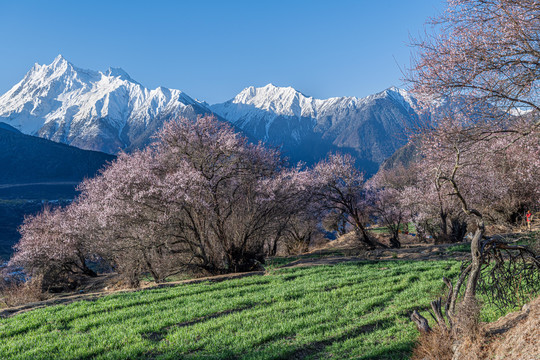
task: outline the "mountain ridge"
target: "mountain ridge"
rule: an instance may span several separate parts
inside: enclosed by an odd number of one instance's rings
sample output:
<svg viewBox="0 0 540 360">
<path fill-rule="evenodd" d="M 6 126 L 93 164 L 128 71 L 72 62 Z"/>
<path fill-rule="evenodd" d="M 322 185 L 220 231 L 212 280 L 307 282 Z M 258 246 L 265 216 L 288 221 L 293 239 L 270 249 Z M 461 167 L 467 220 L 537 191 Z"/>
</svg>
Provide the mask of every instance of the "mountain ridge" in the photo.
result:
<svg viewBox="0 0 540 360">
<path fill-rule="evenodd" d="M 338 151 L 352 154 L 358 159 L 357 164 L 369 173 L 375 172 L 380 164 L 406 143 L 406 130 L 419 121 L 419 103 L 404 90 L 392 87 L 364 98 L 350 97 L 334 97 L 326 99 L 317 99 L 305 95 L 290 87 L 277 87 L 271 84 L 262 87 L 247 87 L 232 99 L 223 103 L 211 105 L 210 109 L 252 136 L 265 141 L 275 146 L 280 146 L 284 152 L 294 160 L 303 160 L 309 163 L 320 160 L 329 151 Z"/>
<path fill-rule="evenodd" d="M 229 122 L 252 141 L 262 141 L 279 148 L 293 162 L 301 161 L 311 164 L 326 156 L 327 152 L 343 152 L 355 155 L 358 166 L 372 174 L 383 161 L 404 144 L 406 128 L 418 120 L 418 102 L 404 90 L 393 87 L 363 98 L 350 96 L 319 99 L 306 95 L 291 87 L 279 87 L 271 84 L 261 87 L 248 86 L 228 102 L 211 105 L 192 98 L 183 91 L 161 87 L 149 90 L 134 80 L 121 68 L 110 68 L 104 72 L 77 68 L 59 54 L 50 65 L 35 64 L 21 81 L 0 97 L 0 120 L 25 133 L 90 150 L 97 150 L 113 154 L 122 151 L 132 151 L 146 146 L 165 121 L 180 116 L 192 119 L 205 114 L 215 114 L 220 120 Z"/>
<path fill-rule="evenodd" d="M 49 182 L 80 182 L 86 177 L 94 176 L 107 162 L 114 160 L 115 156 L 95 151 L 86 150 L 60 143 L 10 130 L 9 128 L 4 128 L 3 123 L 0 123 L 0 169 L 0 184 L 32 183 Z"/>
<path fill-rule="evenodd" d="M 45 139 L 24 134 L 0 122 L 0 264 L 11 255 L 13 245 L 21 238 L 17 230 L 26 216 L 40 212 L 48 201 L 52 201 L 51 206 L 65 205 L 77 195 L 76 187 L 84 178 L 94 176 L 104 165 L 113 160 L 114 156 L 99 152 L 84 150 Z"/>
<path fill-rule="evenodd" d="M 162 87 L 148 89 L 132 79 L 125 71 L 119 68 L 110 68 L 104 72 L 82 69 L 74 66 L 59 54 L 50 65 L 35 64 L 21 81 L 0 97 L 0 120 L 29 135 L 34 135 L 86 149 L 115 153 L 130 146 L 134 142 L 145 142 L 139 138 L 148 127 L 156 127 L 153 122 L 163 116 L 185 116 L 192 117 L 210 112 L 204 105 L 181 91 Z"/>
</svg>

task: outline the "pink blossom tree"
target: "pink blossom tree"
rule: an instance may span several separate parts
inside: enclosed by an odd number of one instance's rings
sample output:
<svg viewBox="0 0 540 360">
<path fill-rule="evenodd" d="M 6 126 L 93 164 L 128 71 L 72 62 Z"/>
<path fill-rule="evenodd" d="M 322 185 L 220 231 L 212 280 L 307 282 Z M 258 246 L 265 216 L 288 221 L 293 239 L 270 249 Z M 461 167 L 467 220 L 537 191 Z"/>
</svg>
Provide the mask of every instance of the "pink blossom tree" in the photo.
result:
<svg viewBox="0 0 540 360">
<path fill-rule="evenodd" d="M 399 204 L 408 221 L 414 223 L 417 231 L 422 239 L 429 235 L 436 242 L 453 242 L 462 241 L 466 223 L 459 204 L 455 198 L 447 196 L 450 191 L 438 178 L 437 166 L 434 166 L 435 153 L 431 152 L 420 142 L 418 151 L 421 155 L 417 161 L 406 168 L 398 168 L 386 171 L 382 176 L 391 187 L 399 191 Z M 381 178 L 378 173 L 375 179 Z"/>
<path fill-rule="evenodd" d="M 526 149 L 531 138 L 532 148 L 523 155 L 531 165 L 523 168 L 538 169 L 537 157 L 540 102 L 537 83 L 540 69 L 540 5 L 534 0 L 451 0 L 447 12 L 431 22 L 439 30 L 427 35 L 424 40 L 417 42 L 418 57 L 414 60 L 410 79 L 418 96 L 428 105 L 449 101 L 454 102 L 453 111 L 436 120 L 435 129 L 426 129 L 423 133 L 424 148 L 439 187 L 457 200 L 463 213 L 476 222 L 477 229 L 471 243 L 471 263 L 465 270 L 449 294 L 448 319 L 453 318 L 456 299 L 462 283 L 466 282 L 464 301 L 474 301 L 478 283 L 482 273 L 482 266 L 488 261 L 496 261 L 500 271 L 512 270 L 505 266 L 501 251 L 516 252 L 523 256 L 530 253 L 526 248 L 485 236 L 486 207 L 481 206 L 491 200 L 515 194 L 509 181 L 504 169 L 516 148 Z M 533 255 L 529 260 L 537 267 L 529 267 L 525 261 L 519 270 L 531 269 L 533 277 L 539 264 Z M 445 328 L 439 301 L 433 307 L 440 325 Z M 421 325 L 423 320 L 414 314 L 417 324 Z M 513 280 L 513 275 L 504 277 Z M 525 176 L 525 180 L 535 181 Z"/>
<path fill-rule="evenodd" d="M 467 103 L 476 103 L 486 110 L 485 103 L 503 110 L 500 114 L 504 114 L 516 108 L 531 110 L 536 119 L 520 127 L 519 131 L 524 134 L 540 125 L 537 114 L 540 108 L 537 80 L 540 76 L 540 69 L 537 65 L 540 61 L 540 30 L 539 4 L 533 0 L 451 0 L 447 10 L 440 16 L 431 20 L 430 24 L 437 30 L 426 34 L 426 38 L 414 42 L 418 52 L 413 61 L 410 79 L 418 96 L 431 100 L 435 98 L 458 99 Z M 488 134 L 495 130 L 493 118 L 484 126 Z M 475 127 L 480 127 L 483 120 L 477 117 Z"/>
<path fill-rule="evenodd" d="M 83 239 L 78 234 L 75 229 L 79 220 L 71 210 L 53 209 L 46 207 L 42 212 L 36 215 L 27 217 L 20 229 L 21 235 L 21 240 L 15 247 L 15 253 L 10 262 L 10 266 L 22 266 L 30 276 L 43 276 L 44 286 L 67 279 L 68 275 L 79 274 L 95 277 L 96 273 L 88 267 L 87 262 L 91 256 Z"/>
<path fill-rule="evenodd" d="M 143 151 L 129 155 L 123 154 L 99 176 L 82 184 L 81 204 L 87 204 L 90 212 L 95 214 L 100 255 L 113 263 L 118 270 L 127 274 L 134 286 L 140 272 L 148 272 L 158 282 L 178 271 L 202 271 L 213 273 L 250 270 L 258 265 L 267 253 L 274 251 L 290 218 L 304 209 L 310 201 L 311 178 L 307 172 L 298 168 L 291 169 L 284 167 L 278 153 L 258 145 L 249 144 L 228 125 L 209 117 L 201 117 L 195 122 L 183 119 L 167 123 L 158 134 L 156 143 Z"/>
<path fill-rule="evenodd" d="M 390 235 L 390 246 L 396 248 L 400 248 L 401 244 L 399 234 L 402 224 L 406 224 L 413 219 L 413 211 L 414 207 L 406 203 L 406 189 L 413 187 L 418 185 L 416 174 L 412 169 L 414 165 L 407 168 L 399 166 L 389 170 L 382 169 L 372 178 L 367 182 L 372 204 L 372 214 L 388 231 Z M 420 199 L 415 196 L 414 201 Z"/>
<path fill-rule="evenodd" d="M 385 245 L 378 242 L 370 236 L 366 228 L 366 223 L 368 222 L 371 209 L 365 182 L 363 174 L 355 167 L 353 158 L 349 155 L 332 154 L 327 159 L 317 163 L 313 169 L 313 178 L 317 180 L 314 190 L 320 199 L 322 208 L 327 212 L 338 216 L 345 220 L 354 230 L 362 242 L 371 249 L 377 246 L 387 247 Z"/>
<path fill-rule="evenodd" d="M 81 195 L 66 209 L 45 212 L 27 220 L 21 230 L 23 236 L 12 261 L 30 270 L 53 266 L 94 276 L 86 266 L 86 261 L 92 258 L 104 260 L 125 277 L 130 286 L 138 286 L 141 274 L 147 273 L 157 282 L 163 281 L 166 277 L 179 272 L 196 272 L 219 273 L 243 271 L 257 268 L 267 254 L 275 254 L 279 243 L 294 235 L 306 239 L 310 238 L 311 227 L 302 230 L 297 226 L 299 218 L 314 220 L 308 208 L 313 207 L 314 187 L 319 184 L 309 169 L 286 167 L 276 151 L 267 149 L 260 144 L 250 144 L 227 124 L 208 116 L 193 121 L 182 118 L 165 124 L 156 137 L 156 142 L 146 149 L 129 154 L 122 154 L 95 178 L 86 180 L 80 186 Z"/>
</svg>

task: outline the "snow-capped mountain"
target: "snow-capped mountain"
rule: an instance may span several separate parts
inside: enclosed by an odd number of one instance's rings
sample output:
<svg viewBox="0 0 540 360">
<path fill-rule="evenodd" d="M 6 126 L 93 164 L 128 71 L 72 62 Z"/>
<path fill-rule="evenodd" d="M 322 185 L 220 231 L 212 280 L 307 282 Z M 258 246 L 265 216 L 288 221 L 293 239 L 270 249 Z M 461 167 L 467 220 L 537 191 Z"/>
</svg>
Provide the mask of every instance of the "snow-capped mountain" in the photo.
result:
<svg viewBox="0 0 540 360">
<path fill-rule="evenodd" d="M 192 98 L 181 91 L 160 87 L 151 91 L 134 80 L 123 69 L 111 68 L 104 72 L 85 70 L 75 67 L 60 55 L 49 65 L 35 65 L 22 80 L 0 98 L 0 120 L 25 133 L 90 150 L 97 150 L 114 154 L 123 149 L 129 150 L 142 147 L 150 142 L 153 135 L 167 119 L 182 116 L 195 119 L 197 115 L 213 113 L 230 122 L 252 140 L 261 140 L 281 148 L 291 160 L 312 163 L 321 159 L 330 151 L 350 153 L 358 159 L 358 164 L 368 173 L 376 172 L 379 164 L 406 142 L 405 130 L 418 120 L 417 101 L 404 90 L 392 88 L 366 98 L 344 97 L 317 99 L 305 95 L 290 87 L 277 87 L 271 84 L 260 88 L 248 87 L 231 100 L 221 104 L 210 105 Z"/>
<path fill-rule="evenodd" d="M 160 87 L 151 91 L 135 81 L 122 69 L 112 68 L 102 72 L 81 69 L 76 67 L 60 55 L 49 65 L 35 64 L 22 80 L 0 98 L 0 120 L 27 134 L 34 135 L 86 149 L 115 153 L 122 149 L 138 147 L 146 144 L 153 133 L 160 127 L 164 120 L 172 116 L 195 117 L 199 114 L 205 114 L 211 112 L 204 104 L 191 98 L 183 92 Z"/>
<path fill-rule="evenodd" d="M 247 87 L 232 100 L 211 106 L 211 110 L 226 119 L 252 136 L 281 147 L 291 159 L 312 162 L 324 157 L 328 151 L 348 152 L 359 158 L 359 164 L 368 172 L 376 171 L 379 164 L 394 153 L 397 149 L 406 143 L 405 131 L 419 119 L 417 101 L 404 90 L 393 87 L 382 92 L 365 98 L 347 97 L 339 97 L 322 100 L 307 96 L 290 87 L 278 87 L 271 84 L 260 88 Z"/>
</svg>

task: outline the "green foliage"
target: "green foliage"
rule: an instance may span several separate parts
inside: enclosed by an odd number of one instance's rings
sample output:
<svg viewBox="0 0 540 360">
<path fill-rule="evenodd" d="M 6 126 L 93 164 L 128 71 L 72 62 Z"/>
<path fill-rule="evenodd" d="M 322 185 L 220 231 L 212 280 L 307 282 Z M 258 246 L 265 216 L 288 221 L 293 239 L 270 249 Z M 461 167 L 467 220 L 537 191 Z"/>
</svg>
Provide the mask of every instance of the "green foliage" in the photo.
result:
<svg viewBox="0 0 540 360">
<path fill-rule="evenodd" d="M 463 252 L 470 253 L 471 249 L 471 247 L 470 243 L 466 243 L 464 244 L 460 244 L 448 247 L 446 250 L 446 251 L 451 253 L 458 252 Z"/>
<path fill-rule="evenodd" d="M 299 259 L 300 259 L 300 256 L 296 256 L 278 257 L 277 256 L 266 260 L 264 266 L 265 270 L 268 271 L 273 270 L 281 266 L 286 265 L 290 263 Z"/>
<path fill-rule="evenodd" d="M 533 231 L 521 234 L 520 235 L 520 240 L 516 242 L 516 245 L 522 245 L 527 246 L 534 249 L 538 249 L 538 244 L 540 241 L 540 231 Z"/>
<path fill-rule="evenodd" d="M 273 270 L 284 265 L 290 264 L 298 260 L 303 259 L 318 259 L 330 257 L 342 256 L 346 256 L 345 252 L 338 250 L 323 250 L 325 251 L 311 253 L 307 254 L 292 256 L 278 256 L 270 258 L 265 261 L 264 267 L 266 271 Z"/>
<path fill-rule="evenodd" d="M 400 229 L 402 232 L 406 231 L 409 233 L 416 234 L 417 230 L 413 223 L 403 223 L 405 224 L 400 224 Z M 380 226 L 378 227 L 370 228 L 369 231 L 373 233 L 379 234 L 388 233 L 389 230 L 388 227 Z"/>
<path fill-rule="evenodd" d="M 454 261 L 422 262 L 393 261 L 348 263 L 336 265 L 272 270 L 268 275 L 231 280 L 219 283 L 203 283 L 108 296 L 91 302 L 82 301 L 67 305 L 38 309 L 9 318 L 0 320 L 0 359 L 79 359 L 84 358 L 107 359 L 140 359 L 144 358 L 165 359 L 231 359 L 323 358 L 396 359 L 407 359 L 418 333 L 408 315 L 415 309 L 428 309 L 430 301 L 444 291 L 442 275 L 456 277 L 460 264 Z"/>
</svg>

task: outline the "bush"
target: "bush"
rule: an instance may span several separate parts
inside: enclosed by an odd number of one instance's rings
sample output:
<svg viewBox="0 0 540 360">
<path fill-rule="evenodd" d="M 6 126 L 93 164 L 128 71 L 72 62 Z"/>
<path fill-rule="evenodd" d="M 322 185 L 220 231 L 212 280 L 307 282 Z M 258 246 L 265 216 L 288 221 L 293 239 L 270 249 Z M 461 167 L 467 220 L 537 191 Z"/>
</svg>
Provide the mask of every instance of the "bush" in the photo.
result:
<svg viewBox="0 0 540 360">
<path fill-rule="evenodd" d="M 0 284 L 0 303 L 8 307 L 13 307 L 33 302 L 41 301 L 47 299 L 46 293 L 42 291 L 43 283 L 43 276 L 39 276 L 31 279 L 26 279 L 26 281 L 7 281 L 2 279 L 3 284 Z"/>
</svg>

